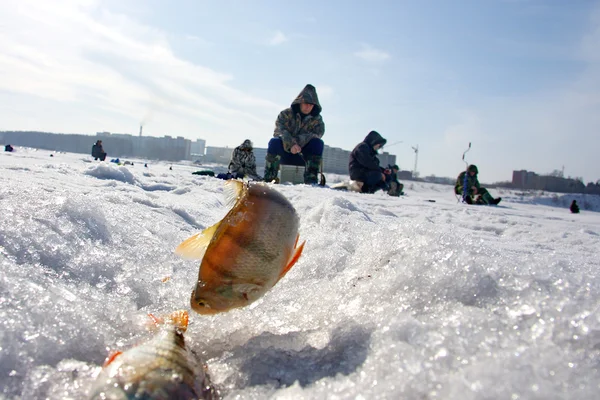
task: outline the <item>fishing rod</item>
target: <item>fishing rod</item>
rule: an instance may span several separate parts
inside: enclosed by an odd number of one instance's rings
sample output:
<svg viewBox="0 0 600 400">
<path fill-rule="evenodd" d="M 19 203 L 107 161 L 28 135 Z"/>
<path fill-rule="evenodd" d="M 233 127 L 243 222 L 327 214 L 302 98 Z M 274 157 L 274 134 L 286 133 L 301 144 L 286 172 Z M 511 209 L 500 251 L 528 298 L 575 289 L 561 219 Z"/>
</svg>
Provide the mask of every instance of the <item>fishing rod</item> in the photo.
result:
<svg viewBox="0 0 600 400">
<path fill-rule="evenodd" d="M 463 152 L 462 159 L 464 163 L 465 161 L 466 166 L 464 179 L 463 184 L 463 194 L 462 198 L 463 202 L 464 202 L 468 192 L 467 186 L 468 182 L 468 173 L 469 175 L 468 167 L 469 163 L 465 160 L 465 156 L 468 151 L 470 151 L 471 147 L 471 142 L 469 142 L 468 149 Z"/>
<path fill-rule="evenodd" d="M 385 148 L 388 148 L 397 144 L 403 143 L 402 139 L 401 141 L 398 141 L 393 143 L 389 145 L 385 145 Z"/>
</svg>

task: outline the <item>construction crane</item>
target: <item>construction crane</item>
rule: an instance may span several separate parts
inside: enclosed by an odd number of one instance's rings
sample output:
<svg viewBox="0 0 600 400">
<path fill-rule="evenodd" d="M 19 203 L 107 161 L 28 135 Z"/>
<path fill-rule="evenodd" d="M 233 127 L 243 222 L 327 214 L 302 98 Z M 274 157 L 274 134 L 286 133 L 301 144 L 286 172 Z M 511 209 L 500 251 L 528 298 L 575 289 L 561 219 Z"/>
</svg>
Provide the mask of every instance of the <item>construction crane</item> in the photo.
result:
<svg viewBox="0 0 600 400">
<path fill-rule="evenodd" d="M 419 148 L 418 150 L 418 145 L 417 143 L 416 147 L 412 147 L 415 153 L 415 163 L 413 173 L 413 177 L 416 177 L 417 175 L 417 170 L 418 154 Z"/>
</svg>

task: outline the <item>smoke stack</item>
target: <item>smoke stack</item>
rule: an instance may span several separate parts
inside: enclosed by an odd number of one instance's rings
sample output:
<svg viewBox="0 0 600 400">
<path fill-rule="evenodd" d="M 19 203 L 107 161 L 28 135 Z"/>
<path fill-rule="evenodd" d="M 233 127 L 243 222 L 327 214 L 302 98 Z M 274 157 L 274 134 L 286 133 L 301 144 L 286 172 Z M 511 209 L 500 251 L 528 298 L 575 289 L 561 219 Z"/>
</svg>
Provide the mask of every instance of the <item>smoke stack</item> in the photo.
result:
<svg viewBox="0 0 600 400">
<path fill-rule="evenodd" d="M 143 125 L 140 125 L 140 128 L 139 135 L 141 138 L 142 134 Z"/>
</svg>

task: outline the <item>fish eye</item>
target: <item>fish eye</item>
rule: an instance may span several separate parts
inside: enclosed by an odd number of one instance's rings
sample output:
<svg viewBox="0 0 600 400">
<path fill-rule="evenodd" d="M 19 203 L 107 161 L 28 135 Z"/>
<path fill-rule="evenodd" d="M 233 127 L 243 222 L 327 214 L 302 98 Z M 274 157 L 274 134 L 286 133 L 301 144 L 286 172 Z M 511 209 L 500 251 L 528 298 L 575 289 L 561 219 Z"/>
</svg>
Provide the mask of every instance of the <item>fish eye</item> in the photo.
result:
<svg viewBox="0 0 600 400">
<path fill-rule="evenodd" d="M 197 303 L 197 305 L 201 307 L 205 307 L 210 308 L 210 306 L 203 300 L 198 300 Z"/>
</svg>

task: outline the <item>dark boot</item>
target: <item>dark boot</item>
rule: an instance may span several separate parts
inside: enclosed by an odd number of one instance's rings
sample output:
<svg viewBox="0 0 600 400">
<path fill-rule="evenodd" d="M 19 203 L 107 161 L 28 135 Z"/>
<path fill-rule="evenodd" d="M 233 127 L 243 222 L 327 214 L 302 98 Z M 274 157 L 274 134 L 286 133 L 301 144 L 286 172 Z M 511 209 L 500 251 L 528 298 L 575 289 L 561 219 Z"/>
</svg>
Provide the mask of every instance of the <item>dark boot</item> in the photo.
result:
<svg viewBox="0 0 600 400">
<path fill-rule="evenodd" d="M 472 197 L 468 194 L 463 197 L 463 198 L 465 202 L 466 203 L 470 205 L 474 204 L 473 203 Z"/>
<path fill-rule="evenodd" d="M 390 187 L 388 191 L 388 195 L 393 196 L 395 197 L 400 195 L 400 191 L 398 187 L 398 183 L 396 182 L 391 182 L 390 185 Z"/>
<path fill-rule="evenodd" d="M 306 158 L 306 165 L 304 175 L 304 184 L 317 184 L 319 180 L 319 174 L 321 166 L 322 156 L 311 156 Z"/>
<path fill-rule="evenodd" d="M 499 197 L 494 199 L 493 200 L 491 204 L 497 205 L 502 199 L 503 198 Z"/>
<path fill-rule="evenodd" d="M 281 157 L 279 155 L 275 155 L 267 153 L 265 160 L 266 160 L 264 178 L 264 182 L 271 182 L 278 179 L 278 175 L 280 162 Z"/>
<path fill-rule="evenodd" d="M 496 200 L 493 198 L 489 192 L 485 191 L 481 194 L 482 199 L 485 204 L 497 204 L 493 202 Z"/>
</svg>

